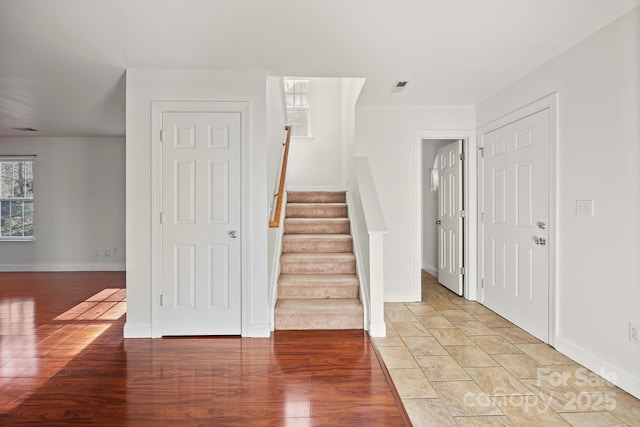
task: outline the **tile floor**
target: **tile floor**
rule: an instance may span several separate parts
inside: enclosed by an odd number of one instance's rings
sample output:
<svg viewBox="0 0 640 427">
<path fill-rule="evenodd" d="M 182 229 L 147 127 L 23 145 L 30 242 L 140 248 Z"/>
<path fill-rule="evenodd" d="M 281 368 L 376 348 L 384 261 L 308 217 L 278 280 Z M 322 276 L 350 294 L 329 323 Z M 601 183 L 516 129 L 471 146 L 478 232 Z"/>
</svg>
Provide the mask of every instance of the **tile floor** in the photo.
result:
<svg viewBox="0 0 640 427">
<path fill-rule="evenodd" d="M 437 279 L 423 271 L 423 303 L 385 303 L 385 314 L 387 325 L 387 337 L 373 339 L 383 358 L 406 409 L 415 426 L 598 426 L 640 426 L 640 401 L 520 329 L 480 304 L 463 299 L 437 283 Z"/>
</svg>

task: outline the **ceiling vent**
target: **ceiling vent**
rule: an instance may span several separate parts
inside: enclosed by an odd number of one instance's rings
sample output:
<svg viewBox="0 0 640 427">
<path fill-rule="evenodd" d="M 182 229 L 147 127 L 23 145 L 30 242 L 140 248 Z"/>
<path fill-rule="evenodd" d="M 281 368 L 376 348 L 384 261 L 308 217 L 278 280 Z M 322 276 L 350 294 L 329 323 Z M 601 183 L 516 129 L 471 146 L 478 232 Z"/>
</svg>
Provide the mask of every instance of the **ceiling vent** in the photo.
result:
<svg viewBox="0 0 640 427">
<path fill-rule="evenodd" d="M 404 90 L 404 88 L 408 85 L 408 81 L 396 81 L 392 87 L 391 90 L 391 92 L 398 93 Z"/>
<path fill-rule="evenodd" d="M 12 129 L 25 132 L 38 132 L 39 130 L 34 128 L 28 127 L 15 127 Z"/>
</svg>

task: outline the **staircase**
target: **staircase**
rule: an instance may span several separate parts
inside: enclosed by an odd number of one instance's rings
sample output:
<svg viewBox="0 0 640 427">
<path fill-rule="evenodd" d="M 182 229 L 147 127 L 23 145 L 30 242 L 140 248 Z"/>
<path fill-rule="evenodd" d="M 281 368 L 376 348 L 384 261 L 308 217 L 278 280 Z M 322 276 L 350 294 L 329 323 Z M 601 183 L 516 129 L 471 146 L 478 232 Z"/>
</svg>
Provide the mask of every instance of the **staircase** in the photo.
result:
<svg viewBox="0 0 640 427">
<path fill-rule="evenodd" d="M 356 276 L 356 265 L 344 192 L 288 192 L 282 249 L 280 275 L 278 282 L 278 300 L 275 310 L 275 330 L 326 329 L 363 329 L 363 307 L 359 299 L 359 282 Z"/>
</svg>

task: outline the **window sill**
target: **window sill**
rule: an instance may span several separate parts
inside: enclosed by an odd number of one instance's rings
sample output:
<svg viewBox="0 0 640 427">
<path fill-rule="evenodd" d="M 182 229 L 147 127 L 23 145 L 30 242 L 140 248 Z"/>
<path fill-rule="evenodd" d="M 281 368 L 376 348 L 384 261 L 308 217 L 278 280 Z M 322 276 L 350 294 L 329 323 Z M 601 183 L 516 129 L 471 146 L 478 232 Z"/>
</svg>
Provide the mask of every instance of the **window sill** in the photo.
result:
<svg viewBox="0 0 640 427">
<path fill-rule="evenodd" d="M 0 244 L 4 242 L 9 242 L 13 243 L 18 242 L 34 242 L 35 240 L 35 238 L 34 237 L 22 238 L 12 238 L 8 237 L 10 238 L 0 238 Z"/>
<path fill-rule="evenodd" d="M 292 136 L 291 139 L 292 141 L 297 142 L 312 142 L 314 138 L 313 136 L 301 137 L 296 137 Z"/>
</svg>

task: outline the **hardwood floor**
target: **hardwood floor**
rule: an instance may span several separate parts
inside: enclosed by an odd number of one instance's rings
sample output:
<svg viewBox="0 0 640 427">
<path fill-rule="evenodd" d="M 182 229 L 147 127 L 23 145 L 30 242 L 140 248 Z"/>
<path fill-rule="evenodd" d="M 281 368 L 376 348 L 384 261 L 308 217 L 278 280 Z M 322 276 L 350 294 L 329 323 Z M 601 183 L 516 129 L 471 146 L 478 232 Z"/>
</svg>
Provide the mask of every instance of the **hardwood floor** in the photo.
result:
<svg viewBox="0 0 640 427">
<path fill-rule="evenodd" d="M 214 338 L 122 339 L 125 311 L 124 272 L 93 272 L 89 273 L 0 273 L 0 425 L 40 425 L 223 426 L 410 426 L 401 404 L 394 397 L 395 390 L 378 360 L 368 336 L 362 331 L 278 331 L 269 338 L 218 337 Z"/>
</svg>

